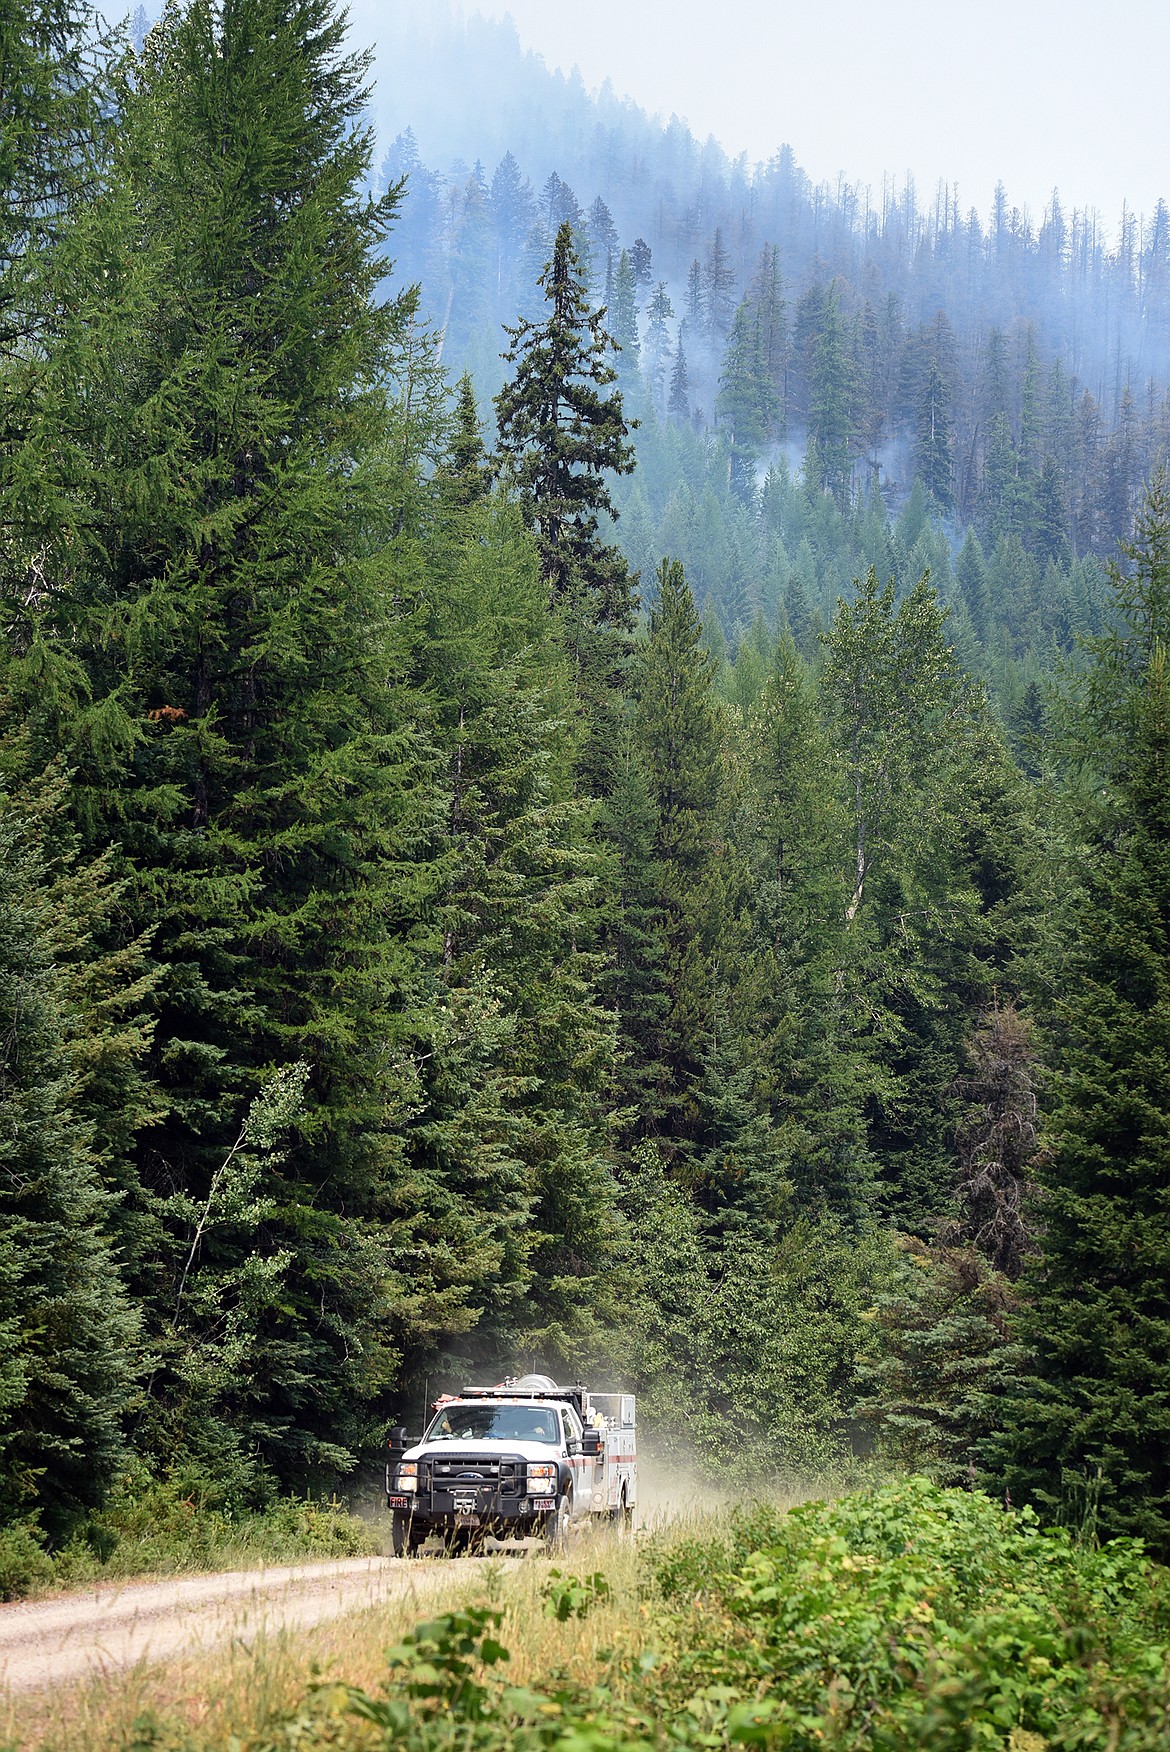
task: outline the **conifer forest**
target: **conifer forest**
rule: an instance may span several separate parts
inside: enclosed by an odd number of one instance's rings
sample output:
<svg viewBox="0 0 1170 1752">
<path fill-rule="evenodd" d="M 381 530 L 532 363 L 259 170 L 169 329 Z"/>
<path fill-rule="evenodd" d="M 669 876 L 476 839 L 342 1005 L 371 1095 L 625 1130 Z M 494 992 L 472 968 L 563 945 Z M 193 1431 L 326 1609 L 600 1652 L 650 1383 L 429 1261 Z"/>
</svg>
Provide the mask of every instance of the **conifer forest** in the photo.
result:
<svg viewBox="0 0 1170 1752">
<path fill-rule="evenodd" d="M 110 34 L 82 0 L 0 0 L 0 1521 L 52 1550 L 135 1478 L 179 1478 L 241 1513 L 284 1494 L 354 1489 L 428 1392 L 524 1366 L 636 1390 L 648 1448 L 723 1479 L 842 1479 L 908 1468 L 1170 1556 L 1170 213 L 1021 212 L 1002 189 L 990 216 L 904 188 L 813 187 L 788 148 L 756 167 L 526 58 L 504 26 L 449 25 L 447 111 L 391 114 L 365 43 L 332 0 L 179 0 Z M 399 105 L 425 42 L 401 27 Z"/>
</svg>

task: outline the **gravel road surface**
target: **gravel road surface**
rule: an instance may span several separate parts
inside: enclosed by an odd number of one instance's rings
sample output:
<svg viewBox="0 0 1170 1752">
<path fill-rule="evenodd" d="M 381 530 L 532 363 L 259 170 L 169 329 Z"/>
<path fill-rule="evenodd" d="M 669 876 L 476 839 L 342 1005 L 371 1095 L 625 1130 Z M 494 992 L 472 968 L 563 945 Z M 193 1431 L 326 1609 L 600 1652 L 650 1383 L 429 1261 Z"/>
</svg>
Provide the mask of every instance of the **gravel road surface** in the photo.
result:
<svg viewBox="0 0 1170 1752">
<path fill-rule="evenodd" d="M 306 1627 L 389 1598 L 413 1594 L 422 1602 L 452 1577 L 452 1564 L 381 1558 L 362 1558 L 113 1586 L 32 1603 L 0 1604 L 0 1686 L 14 1691 L 48 1687 L 190 1649 L 211 1646 L 234 1636 L 248 1642 L 260 1632 Z"/>
</svg>

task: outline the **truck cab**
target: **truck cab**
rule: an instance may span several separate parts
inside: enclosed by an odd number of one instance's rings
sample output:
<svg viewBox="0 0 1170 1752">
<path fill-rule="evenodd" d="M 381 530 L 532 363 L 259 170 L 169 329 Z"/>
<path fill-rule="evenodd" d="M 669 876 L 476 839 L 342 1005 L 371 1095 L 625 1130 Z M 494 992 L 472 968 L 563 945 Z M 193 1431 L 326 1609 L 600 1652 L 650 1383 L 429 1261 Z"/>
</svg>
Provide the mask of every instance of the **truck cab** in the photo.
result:
<svg viewBox="0 0 1170 1752">
<path fill-rule="evenodd" d="M 439 1534 L 448 1550 L 468 1549 L 489 1537 L 502 1541 L 542 1538 L 555 1547 L 565 1543 L 573 1527 L 612 1510 L 607 1479 L 605 1417 L 592 1409 L 584 1388 L 559 1389 L 547 1376 L 528 1376 L 489 1388 L 469 1388 L 438 1401 L 420 1441 L 410 1444 L 403 1431 L 392 1433 L 386 1480 L 395 1555 L 414 1555 L 429 1536 Z"/>
</svg>

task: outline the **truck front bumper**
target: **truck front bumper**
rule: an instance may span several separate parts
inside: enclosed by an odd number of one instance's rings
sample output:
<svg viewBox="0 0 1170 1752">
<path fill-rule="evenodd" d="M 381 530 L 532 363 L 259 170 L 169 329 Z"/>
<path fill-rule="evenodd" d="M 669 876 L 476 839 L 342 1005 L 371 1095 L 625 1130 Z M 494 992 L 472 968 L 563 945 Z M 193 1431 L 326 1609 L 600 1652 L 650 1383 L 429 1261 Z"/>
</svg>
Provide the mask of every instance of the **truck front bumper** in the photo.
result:
<svg viewBox="0 0 1170 1752">
<path fill-rule="evenodd" d="M 495 1491 L 469 1491 L 456 1493 L 436 1492 L 417 1495 L 394 1493 L 388 1495 L 388 1508 L 409 1514 L 416 1529 L 425 1528 L 439 1530 L 454 1528 L 480 1529 L 491 1532 L 500 1530 L 513 1534 L 541 1525 L 556 1509 L 556 1500 L 549 1496 L 529 1497 L 501 1496 Z"/>
</svg>

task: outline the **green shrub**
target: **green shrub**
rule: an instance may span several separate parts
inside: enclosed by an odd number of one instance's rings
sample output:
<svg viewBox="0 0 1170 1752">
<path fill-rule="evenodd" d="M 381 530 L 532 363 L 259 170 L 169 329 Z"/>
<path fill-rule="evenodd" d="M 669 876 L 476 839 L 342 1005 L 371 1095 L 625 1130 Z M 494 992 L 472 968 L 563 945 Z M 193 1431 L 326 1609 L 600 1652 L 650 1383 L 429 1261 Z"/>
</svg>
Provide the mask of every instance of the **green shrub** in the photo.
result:
<svg viewBox="0 0 1170 1752">
<path fill-rule="evenodd" d="M 805 1504 L 768 1526 L 765 1518 L 739 1517 L 720 1556 L 734 1558 L 721 1575 L 709 1575 L 700 1603 L 707 1621 L 675 1619 L 682 1654 L 671 1676 L 669 1707 L 689 1712 L 701 1744 L 727 1737 L 786 1747 L 837 1746 L 855 1752 L 930 1746 L 931 1752 L 1030 1744 L 1038 1748 L 1161 1747 L 1170 1742 L 1170 1603 L 1168 1573 L 1147 1561 L 1138 1543 L 1119 1541 L 1102 1550 L 1081 1549 L 1064 1530 L 1043 1529 L 1031 1511 L 1006 1512 L 985 1497 L 916 1480 L 830 1504 Z M 682 1566 L 667 1552 L 653 1557 L 659 1586 L 666 1599 L 680 1600 L 699 1564 L 693 1552 Z M 753 1553 L 742 1554 L 747 1531 L 767 1535 Z M 712 1625 L 731 1627 L 713 1638 Z"/>
<path fill-rule="evenodd" d="M 20 1521 L 0 1529 L 0 1600 L 7 1601 L 18 1599 L 51 1577 L 53 1570 L 52 1560 L 44 1548 L 35 1523 Z"/>
<path fill-rule="evenodd" d="M 19 1593 L 50 1582 L 67 1588 L 102 1578 L 201 1571 L 372 1554 L 382 1550 L 383 1531 L 352 1514 L 337 1500 L 315 1501 L 308 1498 L 279 1498 L 263 1509 L 244 1514 L 210 1503 L 197 1478 L 185 1473 L 159 1479 L 140 1469 L 124 1474 L 102 1509 L 86 1518 L 51 1559 L 41 1550 L 41 1565 L 16 1584 Z"/>
</svg>

